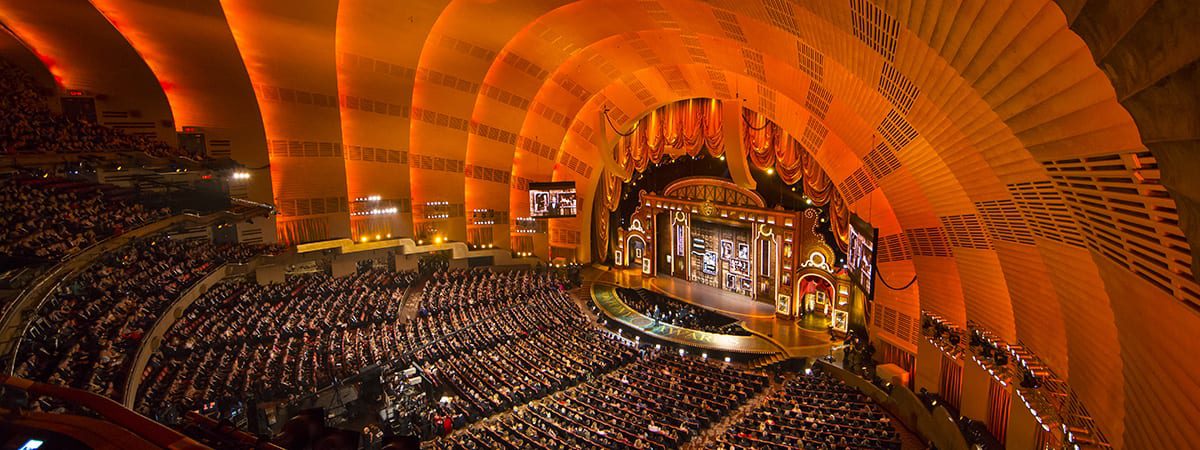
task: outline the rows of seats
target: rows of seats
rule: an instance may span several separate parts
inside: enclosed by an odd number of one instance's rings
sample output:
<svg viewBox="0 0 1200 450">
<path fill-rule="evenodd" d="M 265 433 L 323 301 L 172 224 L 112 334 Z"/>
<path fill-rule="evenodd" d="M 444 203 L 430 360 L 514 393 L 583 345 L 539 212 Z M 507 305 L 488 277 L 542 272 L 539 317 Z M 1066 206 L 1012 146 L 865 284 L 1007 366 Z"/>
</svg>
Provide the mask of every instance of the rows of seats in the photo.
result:
<svg viewBox="0 0 1200 450">
<path fill-rule="evenodd" d="M 261 285 L 252 280 L 232 280 L 214 286 L 192 305 L 168 332 L 161 347 L 153 354 L 145 371 L 136 407 L 141 412 L 161 418 L 168 411 L 173 417 L 218 399 L 272 399 L 300 395 L 330 384 L 336 378 L 351 376 L 365 366 L 389 361 L 403 345 L 397 322 L 405 288 L 414 281 L 415 273 L 362 267 L 354 275 L 337 278 L 321 272 L 289 276 L 284 283 Z"/>
<path fill-rule="evenodd" d="M 595 373 L 618 366 L 633 357 L 633 349 L 617 338 L 591 327 L 566 293 L 554 287 L 543 288 L 512 294 L 499 294 L 485 301 L 442 309 L 435 315 L 414 320 L 410 329 L 418 342 L 445 337 L 429 348 L 419 353 L 417 360 L 436 379 L 463 396 L 463 409 L 470 418 L 477 419 L 546 395 L 581 381 Z M 462 329 L 457 333 L 447 336 L 450 331 Z"/>
<path fill-rule="evenodd" d="M 723 434 L 711 448 L 726 450 L 755 449 L 901 449 L 899 435 L 888 418 L 870 399 L 854 388 L 816 369 L 811 374 L 799 376 L 785 384 L 784 388 L 767 399 L 765 403 L 745 416 Z"/>
<path fill-rule="evenodd" d="M 126 134 L 119 130 L 80 120 L 73 120 L 52 112 L 48 107 L 48 96 L 27 73 L 8 61 L 0 60 L 0 110 L 5 111 L 0 116 L 0 150 L 5 154 L 50 154 L 125 151 L 141 152 L 151 156 L 173 156 L 201 159 L 205 155 L 189 153 L 156 140 Z"/>
<path fill-rule="evenodd" d="M 18 352 L 15 374 L 20 377 L 83 389 L 112 398 L 121 397 L 132 359 L 142 341 L 142 336 L 177 298 L 198 281 L 227 262 L 243 262 L 265 250 L 261 245 L 216 245 L 200 239 L 182 240 L 161 234 L 137 240 L 100 257 L 76 275 L 61 281 L 57 287 L 37 309 L 34 319 L 23 335 Z"/>
<path fill-rule="evenodd" d="M 418 316 L 406 324 L 405 332 L 414 351 L 414 362 L 424 369 L 435 388 L 460 398 L 456 403 L 427 413 L 429 423 L 449 422 L 451 429 L 578 383 L 594 374 L 617 366 L 633 356 L 633 351 L 626 343 L 592 327 L 566 291 L 568 281 L 558 272 L 463 270 L 437 272 L 425 287 L 418 305 Z"/>
<path fill-rule="evenodd" d="M 126 199 L 128 193 L 114 186 L 56 178 L 28 177 L 9 177 L 0 182 L 0 257 L 40 260 L 52 260 L 73 254 L 103 239 L 166 217 L 170 212 L 166 209 L 151 209 Z"/>
<path fill-rule="evenodd" d="M 671 297 L 643 289 L 617 288 L 617 295 L 629 307 L 653 319 L 680 327 L 722 334 L 739 335 L 747 336 L 751 334 L 737 323 L 737 320 L 699 307 Z"/>
<path fill-rule="evenodd" d="M 678 448 L 692 439 L 697 433 L 762 391 L 770 383 L 766 377 L 733 369 L 707 360 L 645 349 L 634 362 L 573 388 L 563 391 L 434 442 L 434 447 L 442 449 L 529 448 L 576 448 L 661 449 Z"/>
</svg>

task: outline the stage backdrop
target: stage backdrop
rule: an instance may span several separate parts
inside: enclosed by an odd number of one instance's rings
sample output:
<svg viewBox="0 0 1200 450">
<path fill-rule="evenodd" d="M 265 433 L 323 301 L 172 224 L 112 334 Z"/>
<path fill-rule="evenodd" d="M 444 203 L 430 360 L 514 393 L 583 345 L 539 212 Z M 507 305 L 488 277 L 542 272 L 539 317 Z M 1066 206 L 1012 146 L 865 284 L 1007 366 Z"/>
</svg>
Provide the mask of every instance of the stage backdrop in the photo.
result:
<svg viewBox="0 0 1200 450">
<path fill-rule="evenodd" d="M 690 251 L 692 255 L 689 271 L 690 278 L 694 281 L 750 297 L 754 284 L 752 278 L 752 254 L 749 228 L 730 225 L 702 220 L 694 216 L 691 225 L 691 234 Z"/>
</svg>

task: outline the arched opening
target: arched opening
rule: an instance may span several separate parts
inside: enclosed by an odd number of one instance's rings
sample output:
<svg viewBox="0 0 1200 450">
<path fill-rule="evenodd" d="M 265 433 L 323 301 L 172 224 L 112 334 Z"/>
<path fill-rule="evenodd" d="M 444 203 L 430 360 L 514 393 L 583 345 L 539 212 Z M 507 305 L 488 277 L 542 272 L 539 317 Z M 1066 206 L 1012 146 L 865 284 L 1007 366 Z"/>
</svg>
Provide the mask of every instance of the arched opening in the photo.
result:
<svg viewBox="0 0 1200 450">
<path fill-rule="evenodd" d="M 797 325 L 803 328 L 815 331 L 825 331 L 831 326 L 834 314 L 836 297 L 832 282 L 825 277 L 814 273 L 808 273 L 801 276 L 797 284 L 797 293 L 795 297 L 797 301 Z"/>
<path fill-rule="evenodd" d="M 627 248 L 627 258 L 626 265 L 640 269 L 643 263 L 642 262 L 645 255 L 646 245 L 645 240 L 640 236 L 636 235 L 632 235 L 628 237 Z"/>
</svg>

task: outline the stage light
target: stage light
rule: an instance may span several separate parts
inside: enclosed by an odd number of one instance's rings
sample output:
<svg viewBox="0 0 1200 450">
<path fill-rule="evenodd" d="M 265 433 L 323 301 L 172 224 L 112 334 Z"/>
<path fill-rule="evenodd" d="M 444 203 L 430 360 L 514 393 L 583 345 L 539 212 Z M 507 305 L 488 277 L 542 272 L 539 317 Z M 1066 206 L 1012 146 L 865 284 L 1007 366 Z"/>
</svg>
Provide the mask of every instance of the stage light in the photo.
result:
<svg viewBox="0 0 1200 450">
<path fill-rule="evenodd" d="M 436 236 L 434 239 L 434 243 L 439 245 L 443 242 L 443 238 L 440 236 Z"/>
<path fill-rule="evenodd" d="M 387 236 L 386 237 L 390 239 L 393 236 L 389 233 L 385 235 Z"/>
<path fill-rule="evenodd" d="M 725 155 L 723 154 L 719 156 L 719 160 L 724 161 L 725 159 Z"/>
<path fill-rule="evenodd" d="M 366 236 L 364 236 L 360 238 L 360 241 L 364 243 L 368 242 L 369 238 Z"/>
<path fill-rule="evenodd" d="M 773 174 L 774 173 L 774 169 L 769 167 L 769 168 L 766 169 L 766 173 L 769 175 Z"/>
</svg>

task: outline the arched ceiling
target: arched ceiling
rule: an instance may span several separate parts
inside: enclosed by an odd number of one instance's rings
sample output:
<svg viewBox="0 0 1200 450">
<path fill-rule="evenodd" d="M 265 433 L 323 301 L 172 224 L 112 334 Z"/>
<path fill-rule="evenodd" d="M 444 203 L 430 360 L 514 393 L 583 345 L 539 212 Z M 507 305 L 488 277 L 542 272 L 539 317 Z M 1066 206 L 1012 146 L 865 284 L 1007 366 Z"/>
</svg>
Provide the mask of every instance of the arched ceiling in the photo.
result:
<svg viewBox="0 0 1200 450">
<path fill-rule="evenodd" d="M 1195 267 L 1200 189 L 1196 139 L 1200 118 L 1197 96 L 1198 10 L 1181 0 L 957 2 L 953 1 L 603 0 L 566 1 L 204 0 L 45 0 L 0 0 L 0 20 L 69 87 L 105 93 L 175 127 L 194 125 L 229 143 L 233 157 L 255 168 L 270 162 L 250 194 L 280 206 L 280 236 L 298 241 L 384 232 L 407 236 L 427 222 L 448 237 L 509 245 L 509 223 L 527 209 L 528 181 L 576 180 L 587 206 L 603 170 L 600 113 L 605 108 L 622 128 L 648 111 L 680 98 L 709 97 L 736 102 L 771 118 L 808 148 L 855 210 L 881 228 L 880 272 L 893 281 L 918 276 L 916 287 L 905 291 L 880 290 L 878 304 L 913 318 L 926 309 L 964 325 L 968 320 L 1032 349 L 1077 391 L 1112 442 L 1127 448 L 1171 448 L 1200 438 L 1185 419 L 1200 415 L 1200 387 L 1186 362 L 1198 348 L 1188 332 L 1200 324 Z M 583 206 L 580 219 L 554 221 L 549 245 L 588 255 L 592 208 Z M 404 213 L 388 219 L 349 218 L 354 198 L 380 194 Z M 472 226 L 474 209 L 491 209 L 503 219 L 493 226 Z M 884 336 L 906 349 L 915 342 Z"/>
</svg>

